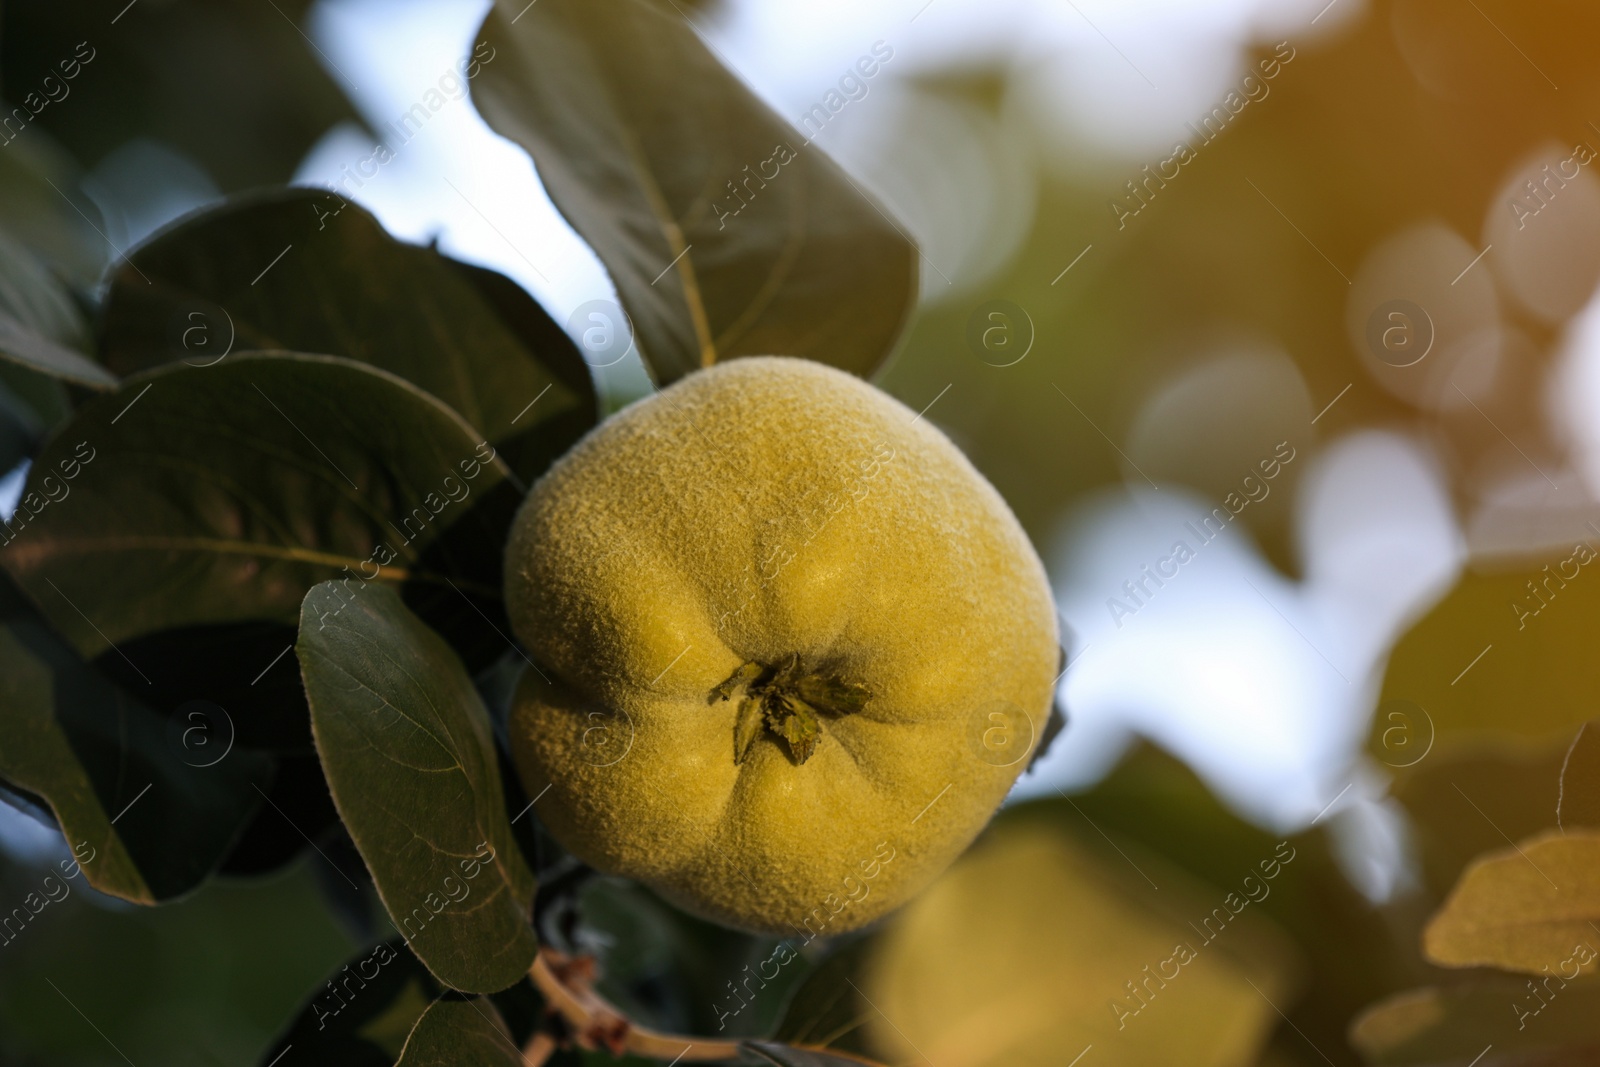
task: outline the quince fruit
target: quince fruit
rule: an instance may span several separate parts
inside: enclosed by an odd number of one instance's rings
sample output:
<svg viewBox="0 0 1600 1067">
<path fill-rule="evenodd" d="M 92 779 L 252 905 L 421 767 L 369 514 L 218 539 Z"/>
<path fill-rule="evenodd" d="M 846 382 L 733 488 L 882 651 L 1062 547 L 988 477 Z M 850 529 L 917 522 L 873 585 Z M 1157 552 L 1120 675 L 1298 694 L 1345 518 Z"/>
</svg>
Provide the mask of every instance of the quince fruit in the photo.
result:
<svg viewBox="0 0 1600 1067">
<path fill-rule="evenodd" d="M 810 361 L 754 356 L 699 371 L 608 419 L 559 460 L 528 494 L 507 547 L 507 605 L 515 632 L 532 659 L 519 682 L 509 726 L 514 759 L 540 819 L 563 846 L 596 869 L 638 879 L 686 909 L 729 926 L 807 938 L 856 928 L 906 901 L 951 863 L 986 824 L 1033 753 L 1048 718 L 1060 656 L 1057 619 L 1043 566 L 1005 502 L 951 442 L 919 415 L 858 378 Z"/>
</svg>

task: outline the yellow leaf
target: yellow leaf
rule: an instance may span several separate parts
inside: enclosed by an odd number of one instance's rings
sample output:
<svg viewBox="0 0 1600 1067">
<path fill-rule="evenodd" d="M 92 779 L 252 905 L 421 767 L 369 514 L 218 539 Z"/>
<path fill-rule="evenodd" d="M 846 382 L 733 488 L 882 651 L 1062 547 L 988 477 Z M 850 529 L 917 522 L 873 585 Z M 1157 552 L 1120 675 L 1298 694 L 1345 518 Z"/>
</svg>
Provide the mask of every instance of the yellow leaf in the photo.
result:
<svg viewBox="0 0 1600 1067">
<path fill-rule="evenodd" d="M 1537 975 L 1554 974 L 1569 980 L 1581 971 L 1592 971 L 1600 939 L 1600 832 L 1546 832 L 1505 850 L 1486 854 L 1470 865 L 1424 932 L 1424 952 L 1435 964 L 1459 967 L 1485 965 Z"/>
</svg>

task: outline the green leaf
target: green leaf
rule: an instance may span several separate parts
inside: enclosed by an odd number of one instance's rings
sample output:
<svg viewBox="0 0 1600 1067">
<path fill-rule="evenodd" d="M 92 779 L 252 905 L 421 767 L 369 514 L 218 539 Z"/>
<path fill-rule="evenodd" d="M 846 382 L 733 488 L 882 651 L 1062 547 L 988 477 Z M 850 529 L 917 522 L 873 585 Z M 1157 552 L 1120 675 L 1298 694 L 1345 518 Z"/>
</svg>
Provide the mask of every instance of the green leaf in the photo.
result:
<svg viewBox="0 0 1600 1067">
<path fill-rule="evenodd" d="M 1566 755 L 1561 771 L 1557 824 L 1564 829 L 1583 828 L 1600 831 L 1600 720 L 1591 720 L 1580 728 Z"/>
<path fill-rule="evenodd" d="M 140 638 L 139 654 L 167 641 L 162 666 L 180 664 L 197 626 L 234 625 L 248 655 L 235 656 L 236 694 L 262 690 L 251 682 L 270 670 L 293 669 L 271 658 L 288 648 L 292 635 L 274 648 L 258 624 L 297 626 L 304 592 L 319 581 L 342 577 L 353 591 L 373 580 L 403 584 L 409 602 L 475 658 L 490 661 L 505 648 L 499 602 L 502 543 L 519 495 L 505 468 L 479 434 L 438 401 L 396 377 L 351 360 L 294 354 L 240 354 L 210 368 L 173 365 L 133 378 L 118 393 L 92 398 L 41 452 L 10 530 L 0 529 L 0 561 L 82 655 L 120 662 L 135 677 L 154 677 L 124 643 Z M 231 714 L 281 715 L 299 723 L 304 711 L 273 697 Z"/>
<path fill-rule="evenodd" d="M 1363 1011 L 1351 1024 L 1352 1043 L 1374 1067 L 1406 1067 L 1413 1064 L 1491 1067 L 1510 1062 L 1526 1063 L 1525 1053 L 1596 1045 L 1600 1040 L 1600 984 L 1591 979 L 1568 981 L 1559 976 L 1538 982 L 1488 980 L 1446 988 L 1429 987 L 1400 993 Z M 1580 1059 L 1538 1062 L 1587 1062 Z"/>
<path fill-rule="evenodd" d="M 1482 857 L 1467 869 L 1424 933 L 1424 951 L 1431 961 L 1447 967 L 1488 966 L 1540 975 L 1546 967 L 1556 969 L 1563 961 L 1584 954 L 1580 948 L 1600 945 L 1600 832 L 1551 831 Z M 1596 959 L 1597 948 L 1587 947 L 1587 958 L 1580 965 Z"/>
<path fill-rule="evenodd" d="M 529 295 L 504 276 L 449 259 L 434 250 L 395 241 L 367 211 L 327 190 L 289 188 L 248 195 L 190 216 L 133 252 L 114 274 L 103 314 L 105 360 L 124 376 L 175 360 L 206 367 L 242 349 L 282 349 L 342 356 L 389 370 L 439 398 L 487 436 L 521 478 L 530 481 L 596 421 L 596 399 L 590 373 L 570 340 Z"/>
<path fill-rule="evenodd" d="M 56 281 L 33 253 L 4 232 L 0 232 L 0 356 L 37 372 L 99 390 L 115 388 L 118 378 L 79 350 L 87 345 L 87 328 L 69 293 Z"/>
<path fill-rule="evenodd" d="M 82 660 L 40 620 L 9 580 L 0 575 L 0 778 L 48 802 L 87 880 L 99 890 L 146 905 L 176 897 L 195 887 L 222 862 L 243 825 L 260 804 L 274 774 L 271 758 L 236 746 L 213 761 L 185 730 L 223 728 L 221 723 L 172 723 L 115 686 Z"/>
<path fill-rule="evenodd" d="M 400 938 L 366 949 L 328 977 L 310 997 L 279 1039 L 259 1058 L 260 1067 L 279 1062 L 292 1048 L 293 1056 L 281 1062 L 287 1067 L 393 1067 L 418 1019 L 443 990 Z"/>
<path fill-rule="evenodd" d="M 491 728 L 486 711 L 459 659 L 443 640 L 406 609 L 392 588 L 371 585 L 352 597 L 338 583 L 324 583 L 305 597 L 298 647 L 318 751 L 338 810 L 371 872 L 381 898 L 397 928 L 434 975 L 451 988 L 490 993 L 510 986 L 527 973 L 538 950 L 529 917 L 536 884 L 514 841 L 504 808 Z"/>
<path fill-rule="evenodd" d="M 522 1067 L 524 1061 L 518 1046 L 512 1042 L 509 1032 L 494 1005 L 487 998 L 476 997 L 469 999 L 446 998 L 434 1002 L 417 1022 L 407 1040 L 402 1054 L 394 1067 Z"/>
<path fill-rule="evenodd" d="M 780 1067 L 847 1067 L 864 1064 L 870 1067 L 877 1067 L 873 1061 L 831 1050 L 802 1048 L 769 1041 L 748 1041 L 741 1044 L 741 1062 Z"/>
<path fill-rule="evenodd" d="M 916 251 L 900 229 L 823 151 L 773 113 L 713 56 L 682 13 L 642 0 L 544 0 L 532 6 L 508 0 L 492 9 L 479 35 L 496 51 L 473 82 L 473 100 L 489 125 L 530 152 L 551 199 L 604 262 L 632 320 L 642 355 L 659 383 L 666 384 L 698 368 L 739 356 L 771 354 L 811 357 L 867 377 L 888 356 L 916 295 Z"/>
</svg>

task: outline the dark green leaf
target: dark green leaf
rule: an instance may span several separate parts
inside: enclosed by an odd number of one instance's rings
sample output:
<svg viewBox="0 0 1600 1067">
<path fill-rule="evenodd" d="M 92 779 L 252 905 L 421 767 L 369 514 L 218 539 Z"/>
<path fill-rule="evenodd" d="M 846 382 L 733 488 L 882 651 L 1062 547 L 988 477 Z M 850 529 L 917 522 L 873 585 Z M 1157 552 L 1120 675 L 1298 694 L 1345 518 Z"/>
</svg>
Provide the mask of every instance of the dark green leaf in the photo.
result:
<svg viewBox="0 0 1600 1067">
<path fill-rule="evenodd" d="M 0 577 L 0 777 L 48 802 L 89 882 L 103 891 L 140 903 L 156 903 L 191 890 L 222 861 L 238 832 L 261 802 L 273 774 L 271 758 L 239 747 L 224 750 L 223 722 L 170 722 L 104 678 L 49 629 L 6 578 Z M 216 759 L 201 749 L 193 730 L 215 731 Z"/>
<path fill-rule="evenodd" d="M 7 411 L 36 447 L 57 426 L 71 415 L 71 405 L 66 386 L 58 378 L 29 369 L 16 361 L 0 359 L 0 407 Z"/>
<path fill-rule="evenodd" d="M 530 152 L 553 202 L 604 261 L 630 315 L 644 360 L 662 385 L 720 360 L 758 354 L 802 355 L 869 376 L 892 348 L 916 295 L 916 252 L 899 228 L 823 151 L 774 114 L 710 53 L 684 15 L 646 0 L 544 0 L 532 6 L 509 0 L 492 10 L 480 34 L 496 52 L 473 83 L 473 100 L 489 125 Z"/>
<path fill-rule="evenodd" d="M 514 841 L 504 807 L 490 723 L 469 676 L 447 644 L 405 608 L 392 588 L 372 585 L 350 598 L 336 582 L 315 587 L 305 599 L 298 647 L 318 751 L 338 810 L 369 868 L 389 914 L 414 951 L 446 986 L 473 992 L 493 992 L 512 985 L 530 969 L 538 946 L 529 922 L 535 882 Z"/>
<path fill-rule="evenodd" d="M 1580 728 L 1565 758 L 1561 772 L 1557 823 L 1563 830 L 1583 828 L 1600 831 L 1600 720 L 1591 720 Z"/>
<path fill-rule="evenodd" d="M 635 1022 L 666 1032 L 712 1035 L 725 1040 L 770 1036 L 790 994 L 811 967 L 796 943 L 745 934 L 698 919 L 669 904 L 639 884 L 619 878 L 592 877 L 583 884 L 578 898 L 581 921 L 574 940 L 581 949 L 595 953 L 600 968 L 595 991 Z"/>
<path fill-rule="evenodd" d="M 77 158 L 92 166 L 113 151 L 140 139 L 170 145 L 194 159 L 226 190 L 289 180 L 309 149 L 336 124 L 358 118 L 345 93 L 354 88 L 309 41 L 308 0 L 210 0 L 204 3 L 138 3 L 129 8 L 126 0 L 86 0 L 66 6 L 49 0 L 12 0 L 4 5 L 4 25 L 0 32 L 0 68 L 6 100 L 16 104 L 33 95 L 39 114 L 17 137 L 17 141 L 53 134 Z M 38 103 L 45 78 L 59 86 L 59 102 Z"/>
<path fill-rule="evenodd" d="M 493 1004 L 487 998 L 476 997 L 469 999 L 446 998 L 434 1002 L 417 1022 L 406 1042 L 403 1052 L 395 1067 L 522 1067 L 524 1061 L 518 1046 L 513 1043 L 504 1022 Z"/>
<path fill-rule="evenodd" d="M 280 1067 L 393 1067 L 418 1019 L 443 990 L 400 938 L 365 950 L 327 978 L 310 997 L 283 1035 L 259 1058 L 260 1067 L 275 1063 Z"/>
<path fill-rule="evenodd" d="M 511 1040 L 519 1047 L 524 1045 L 537 1029 L 543 1028 L 547 1022 L 547 1001 L 527 974 L 519 982 L 488 997 L 497 1009 Z"/>
<path fill-rule="evenodd" d="M 79 350 L 87 345 L 87 329 L 71 296 L 28 249 L 4 232 L 0 232 L 0 356 L 43 374 L 102 390 L 116 387 L 117 377 Z"/>
<path fill-rule="evenodd" d="M 9 472 L 21 462 L 31 456 L 39 440 L 39 423 L 29 406 L 11 391 L 4 380 L 0 378 L 0 472 Z"/>
<path fill-rule="evenodd" d="M 354 944 L 367 944 L 390 927 L 363 860 L 333 808 L 319 764 L 315 773 L 335 827 L 321 833 L 315 848 L 306 858 L 328 911 L 343 927 Z M 230 858 L 231 865 L 238 851 Z"/>
<path fill-rule="evenodd" d="M 114 274 L 101 322 L 106 362 L 124 376 L 175 360 L 206 367 L 240 349 L 281 349 L 346 356 L 395 373 L 442 400 L 485 434 L 520 476 L 530 481 L 596 421 L 596 402 L 591 376 L 569 338 L 530 296 L 502 275 L 454 261 L 433 250 L 395 241 L 367 211 L 326 190 L 291 188 L 251 194 L 191 216 L 138 249 Z"/>
<path fill-rule="evenodd" d="M 0 310 L 0 354 L 30 369 L 78 384 L 98 389 L 114 389 L 118 380 L 102 367 L 75 350 L 59 344 L 38 333 L 10 315 Z"/>
<path fill-rule="evenodd" d="M 860 997 L 858 986 L 875 940 L 869 937 L 853 941 L 829 955 L 797 989 L 774 1036 L 782 1041 L 805 1045 L 837 1047 L 842 1051 L 860 1053 L 867 1051 L 863 1026 L 875 1013 Z"/>
<path fill-rule="evenodd" d="M 0 472 L 11 470 L 30 455 L 34 442 L 27 431 L 27 423 L 17 417 L 13 409 L 9 407 L 2 385 L 0 385 Z"/>
<path fill-rule="evenodd" d="M 138 376 L 117 393 L 92 399 L 40 454 L 0 555 L 3 564 L 83 656 L 115 659 L 153 693 L 171 694 L 233 672 L 227 708 L 248 735 L 293 747 L 304 734 L 302 705 L 288 698 L 295 668 L 284 658 L 305 591 L 320 581 L 340 577 L 352 593 L 373 580 L 403 584 L 409 601 L 470 655 L 488 662 L 505 648 L 498 604 L 502 544 L 518 495 L 503 464 L 459 416 L 406 382 L 352 360 L 289 354 L 239 354 L 212 368 L 172 366 Z M 238 643 L 211 641 L 204 650 L 217 666 L 194 670 L 195 628 L 205 626 L 229 626 Z M 268 642 L 274 623 L 283 627 L 284 643 Z M 191 695 L 223 702 L 217 693 Z"/>
<path fill-rule="evenodd" d="M 205 700 L 230 710 L 244 710 L 236 726 L 241 744 L 286 755 L 315 757 L 295 658 L 288 652 L 296 637 L 295 627 L 276 621 L 254 621 L 178 627 L 119 641 L 116 649 L 105 649 L 93 661 L 107 675 L 158 709 L 172 710 L 192 700 Z M 270 714 L 255 714 L 256 709 L 272 709 Z"/>
<path fill-rule="evenodd" d="M 102 231 L 99 210 L 80 190 L 75 162 L 43 133 L 37 137 L 20 137 L 5 144 L 0 156 L 0 226 L 42 258 L 56 274 L 78 289 L 86 292 L 98 283 L 111 250 Z"/>
</svg>

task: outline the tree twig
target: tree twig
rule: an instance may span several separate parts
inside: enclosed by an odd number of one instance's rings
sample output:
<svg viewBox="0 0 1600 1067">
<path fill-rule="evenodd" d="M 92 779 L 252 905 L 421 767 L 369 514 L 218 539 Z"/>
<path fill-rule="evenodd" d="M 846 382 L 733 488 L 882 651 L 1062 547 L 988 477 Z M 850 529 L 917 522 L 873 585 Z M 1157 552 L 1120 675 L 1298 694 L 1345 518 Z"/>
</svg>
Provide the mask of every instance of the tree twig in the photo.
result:
<svg viewBox="0 0 1600 1067">
<path fill-rule="evenodd" d="M 733 1059 L 739 1055 L 738 1043 L 658 1032 L 635 1024 L 590 988 L 588 961 L 575 960 L 548 948 L 542 948 L 530 972 L 532 981 L 551 1007 L 571 1024 L 580 1045 L 591 1048 L 606 1047 L 616 1056 L 626 1052 L 658 1059 L 682 1062 L 706 1062 Z"/>
<path fill-rule="evenodd" d="M 523 1067 L 541 1067 L 557 1049 L 557 1042 L 551 1034 L 543 1031 L 538 1031 L 533 1034 L 521 1051 L 523 1062 Z"/>
</svg>

